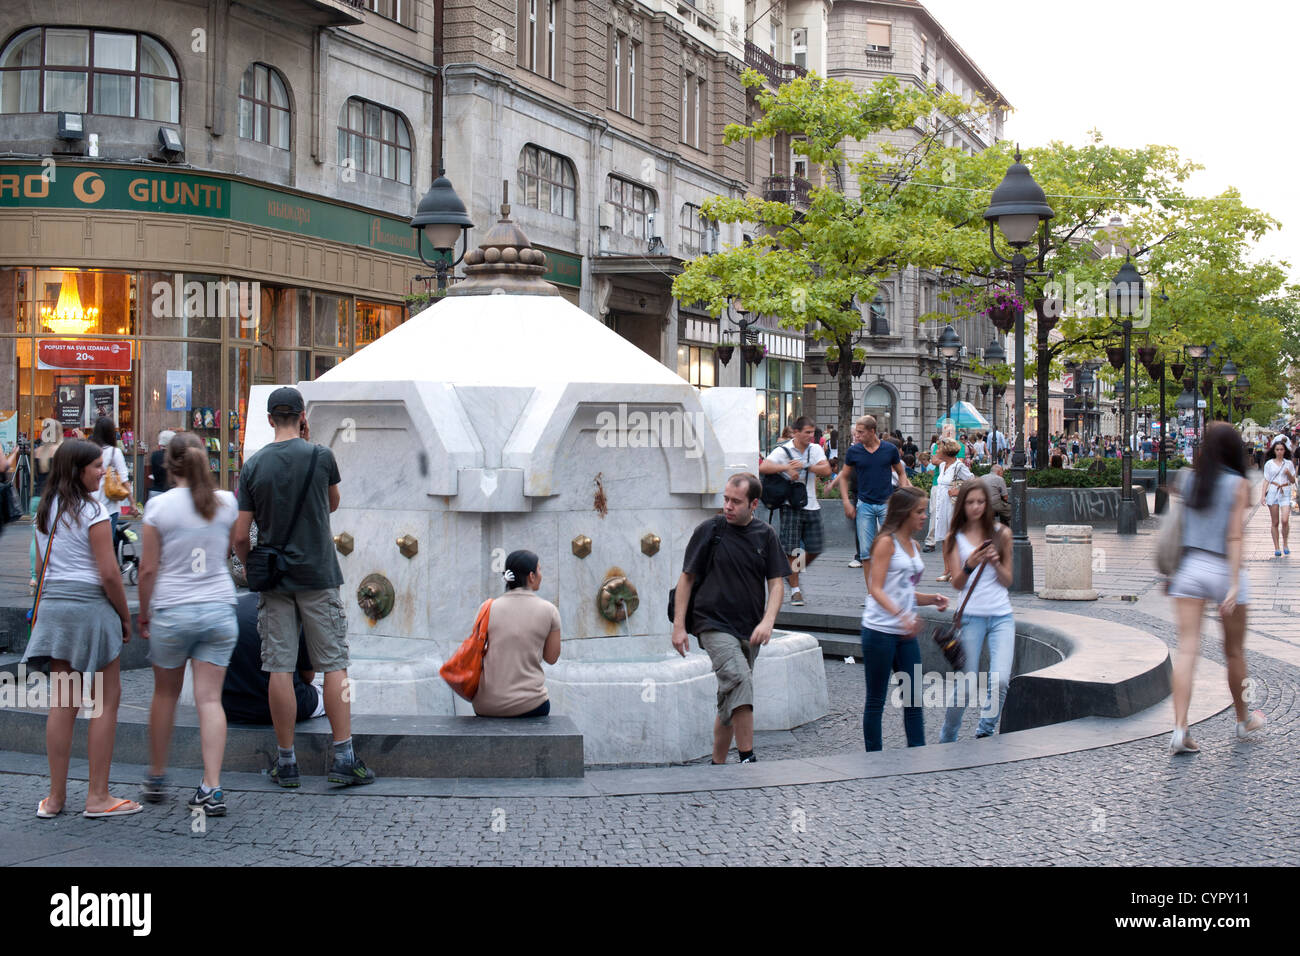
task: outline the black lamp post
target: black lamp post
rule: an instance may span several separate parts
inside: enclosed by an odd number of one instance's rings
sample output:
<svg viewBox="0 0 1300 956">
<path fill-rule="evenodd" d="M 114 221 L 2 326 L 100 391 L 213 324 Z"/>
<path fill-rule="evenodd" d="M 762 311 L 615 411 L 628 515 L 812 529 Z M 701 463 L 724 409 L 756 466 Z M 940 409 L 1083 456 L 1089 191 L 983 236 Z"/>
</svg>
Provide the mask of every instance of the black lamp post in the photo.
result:
<svg viewBox="0 0 1300 956">
<path fill-rule="evenodd" d="M 1250 386 L 1250 382 L 1247 375 L 1243 373 L 1237 379 L 1235 384 L 1239 394 L 1233 398 L 1231 405 L 1232 411 L 1238 411 Z"/>
<path fill-rule="evenodd" d="M 1023 302 L 1028 262 L 1024 250 L 1038 233 L 1037 267 L 1041 274 L 1047 249 L 1046 221 L 1054 216 L 1043 189 L 1036 183 L 1017 150 L 1014 162 L 993 194 L 984 216 L 989 225 L 990 247 L 997 258 L 1010 266 L 1018 300 L 1015 321 L 1015 439 L 1012 461 L 1011 506 L 1011 525 L 1013 536 L 1013 565 L 1011 591 L 1030 593 L 1033 589 L 1033 554 L 1027 531 L 1027 493 L 1025 472 L 1024 409 L 1024 366 L 1025 338 Z M 1015 251 L 1011 259 L 1006 258 L 995 248 L 994 223 Z"/>
<path fill-rule="evenodd" d="M 468 246 L 468 232 L 473 226 L 464 204 L 455 192 L 445 174 L 445 169 L 440 168 L 439 174 L 419 204 L 410 224 L 417 232 L 416 239 L 417 252 L 425 265 L 434 270 L 433 275 L 417 276 L 417 280 L 436 278 L 439 295 L 446 292 L 449 274 L 464 257 Z M 422 237 L 427 239 L 438 255 L 437 260 L 431 263 L 424 255 Z M 457 245 L 464 237 L 464 244 L 458 257 L 452 258 Z"/>
<path fill-rule="evenodd" d="M 1117 520 L 1117 533 L 1127 535 L 1137 533 L 1137 506 L 1132 494 L 1132 408 L 1131 355 L 1132 315 L 1142 312 L 1145 282 L 1127 257 L 1110 286 L 1110 298 L 1117 314 L 1123 317 L 1123 330 L 1124 402 L 1122 407 L 1123 417 L 1123 444 L 1121 477 L 1122 485 Z"/>
<path fill-rule="evenodd" d="M 1199 381 L 1199 370 L 1200 364 L 1206 357 L 1208 350 L 1208 346 L 1202 345 L 1189 345 L 1184 348 L 1187 359 L 1192 363 L 1193 368 L 1192 373 L 1193 386 L 1190 390 L 1193 400 L 1193 457 L 1200 443 L 1199 404 L 1195 399 L 1196 385 Z"/>
<path fill-rule="evenodd" d="M 951 418 L 952 405 L 951 400 L 952 377 L 951 368 L 951 360 L 960 353 L 961 345 L 960 338 L 951 325 L 947 325 L 938 341 L 938 346 L 944 362 L 946 385 L 946 401 L 944 418 Z"/>
<path fill-rule="evenodd" d="M 1238 369 L 1231 359 L 1227 359 L 1221 369 L 1220 372 L 1227 386 L 1226 393 L 1226 402 L 1225 407 L 1226 413 L 1226 419 L 1231 425 L 1232 419 L 1232 399 L 1233 387 L 1238 377 Z"/>
<path fill-rule="evenodd" d="M 740 316 L 740 319 L 729 318 L 730 322 L 740 331 L 740 338 L 742 350 L 741 381 L 741 387 L 749 387 L 746 381 L 748 368 L 752 364 L 745 355 L 747 346 L 752 347 L 757 344 L 757 333 L 752 328 L 758 324 L 758 318 L 750 319 L 751 311 L 744 308 L 742 301 L 739 297 L 732 297 L 731 304 L 733 312 Z M 752 371 L 748 377 L 752 377 Z"/>
<path fill-rule="evenodd" d="M 1157 451 L 1158 471 L 1155 498 L 1155 514 L 1163 514 L 1167 507 L 1168 494 L 1166 486 L 1166 448 L 1167 440 L 1165 363 L 1162 357 L 1158 357 L 1156 347 L 1138 348 L 1138 356 L 1150 377 L 1159 382 L 1159 443 Z"/>
<path fill-rule="evenodd" d="M 1000 387 L 995 379 L 992 385 L 993 399 L 991 407 L 991 424 L 992 432 L 991 439 L 994 443 L 991 456 L 995 464 L 998 460 L 997 435 L 997 409 L 1000 393 Z M 986 364 L 994 367 L 1004 365 L 1006 358 L 1005 350 L 996 337 L 986 348 L 984 357 Z"/>
</svg>

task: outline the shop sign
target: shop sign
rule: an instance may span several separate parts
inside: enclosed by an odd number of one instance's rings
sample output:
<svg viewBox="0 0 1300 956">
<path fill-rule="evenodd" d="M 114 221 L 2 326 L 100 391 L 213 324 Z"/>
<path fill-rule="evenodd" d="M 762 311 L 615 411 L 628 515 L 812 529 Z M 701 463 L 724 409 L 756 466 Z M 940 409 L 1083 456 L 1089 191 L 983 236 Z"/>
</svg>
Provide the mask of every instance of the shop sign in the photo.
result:
<svg viewBox="0 0 1300 956">
<path fill-rule="evenodd" d="M 97 372 L 113 372 L 122 373 L 131 371 L 132 350 L 130 341 L 59 339 L 37 339 L 37 368 L 44 369 Z"/>
<path fill-rule="evenodd" d="M 80 384 L 74 385 L 57 385 L 56 390 L 55 417 L 61 425 L 67 428 L 78 428 L 83 426 L 85 391 Z"/>
<path fill-rule="evenodd" d="M 543 277 L 550 282 L 575 288 L 581 288 L 582 258 L 541 247 L 546 255 L 546 271 Z"/>
</svg>

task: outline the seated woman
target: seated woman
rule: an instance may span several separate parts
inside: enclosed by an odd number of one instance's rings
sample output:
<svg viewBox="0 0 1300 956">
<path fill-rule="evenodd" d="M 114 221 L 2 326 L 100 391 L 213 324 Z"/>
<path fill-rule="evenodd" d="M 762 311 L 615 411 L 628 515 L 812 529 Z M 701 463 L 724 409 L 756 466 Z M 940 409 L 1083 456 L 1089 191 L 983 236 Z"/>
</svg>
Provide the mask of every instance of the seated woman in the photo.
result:
<svg viewBox="0 0 1300 956">
<path fill-rule="evenodd" d="M 554 664 L 559 660 L 561 648 L 560 616 L 556 606 L 536 595 L 541 579 L 537 554 L 520 549 L 507 556 L 505 573 L 506 593 L 492 602 L 489 612 L 487 645 L 481 682 L 472 704 L 477 715 L 491 717 L 537 717 L 549 715 L 550 706 L 541 663 Z"/>
</svg>

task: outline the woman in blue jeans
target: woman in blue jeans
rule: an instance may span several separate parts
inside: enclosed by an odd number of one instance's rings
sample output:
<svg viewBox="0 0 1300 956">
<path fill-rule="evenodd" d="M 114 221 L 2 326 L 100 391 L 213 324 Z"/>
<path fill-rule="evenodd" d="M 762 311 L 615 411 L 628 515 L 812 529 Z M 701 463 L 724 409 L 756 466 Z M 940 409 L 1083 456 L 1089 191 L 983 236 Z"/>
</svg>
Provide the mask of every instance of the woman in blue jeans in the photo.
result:
<svg viewBox="0 0 1300 956">
<path fill-rule="evenodd" d="M 967 704 L 979 703 L 981 714 L 976 735 L 977 739 L 995 734 L 1010 679 L 1015 645 L 1015 628 L 1008 588 L 1012 575 L 1012 543 L 1010 530 L 994 521 L 988 486 L 981 478 L 964 484 L 953 506 L 952 525 L 942 547 L 946 566 L 952 585 L 962 591 L 962 599 L 966 601 L 962 619 L 961 639 L 969 671 L 959 674 L 947 691 L 947 710 L 939 742 L 955 742 Z M 987 640 L 990 666 L 986 676 L 978 671 L 981 650 Z M 968 599 L 967 591 L 981 565 L 985 565 Z"/>
<path fill-rule="evenodd" d="M 925 494 L 911 485 L 900 488 L 889 497 L 884 521 L 872 545 L 868 595 L 862 618 L 861 638 L 866 690 L 863 724 L 865 748 L 868 752 L 882 750 L 882 714 L 892 673 L 900 670 L 914 686 L 918 682 L 921 659 L 916 639 L 922 626 L 914 608 L 930 604 L 944 611 L 949 603 L 944 595 L 916 593 L 915 588 L 925 570 L 915 535 L 925 528 L 928 502 Z M 925 745 L 923 713 L 919 705 L 903 707 L 904 726 L 909 747 Z M 912 687 L 919 698 L 920 687 Z"/>
</svg>

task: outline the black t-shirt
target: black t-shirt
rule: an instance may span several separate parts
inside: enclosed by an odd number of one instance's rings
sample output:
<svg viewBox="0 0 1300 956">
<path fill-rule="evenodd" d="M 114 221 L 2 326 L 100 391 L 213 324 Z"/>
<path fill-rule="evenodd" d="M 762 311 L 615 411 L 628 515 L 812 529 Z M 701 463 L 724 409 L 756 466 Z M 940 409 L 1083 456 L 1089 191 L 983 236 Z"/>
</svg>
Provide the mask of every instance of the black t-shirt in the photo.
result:
<svg viewBox="0 0 1300 956">
<path fill-rule="evenodd" d="M 258 594 L 246 592 L 237 599 L 238 640 L 225 675 L 222 693 L 222 704 L 228 720 L 235 723 L 269 726 L 272 722 L 269 704 L 269 675 L 261 669 L 261 641 L 258 629 Z M 302 680 L 297 671 L 313 670 L 300 629 L 297 669 L 292 677 L 297 706 L 296 720 L 300 721 L 309 719 L 318 706 L 318 697 L 314 687 Z"/>
<path fill-rule="evenodd" d="M 686 548 L 683 572 L 693 575 L 698 588 L 694 604 L 696 633 L 701 630 L 720 630 L 747 641 L 764 615 L 769 580 L 790 575 L 790 568 L 776 530 L 756 516 L 745 526 L 733 525 L 720 518 L 722 533 L 703 581 L 699 581 L 705 557 L 716 528 L 715 519 L 708 520 L 696 528 Z"/>
<path fill-rule="evenodd" d="M 252 512 L 259 529 L 259 543 L 283 547 L 291 567 L 277 591 L 321 590 L 341 586 L 343 580 L 332 538 L 329 519 L 328 488 L 341 482 L 333 452 L 322 446 L 299 519 L 288 542 L 283 540 L 307 473 L 314 446 L 300 438 L 266 444 L 245 463 L 240 474 L 238 500 L 239 510 Z"/>
<path fill-rule="evenodd" d="M 165 463 L 166 450 L 162 449 L 155 449 L 151 454 L 149 459 L 150 465 L 151 480 L 150 491 L 165 492 L 169 487 L 169 478 Z"/>
<path fill-rule="evenodd" d="M 915 443 L 909 441 L 903 445 L 901 450 L 904 455 L 908 454 L 915 455 L 917 454 L 919 450 Z"/>
</svg>

